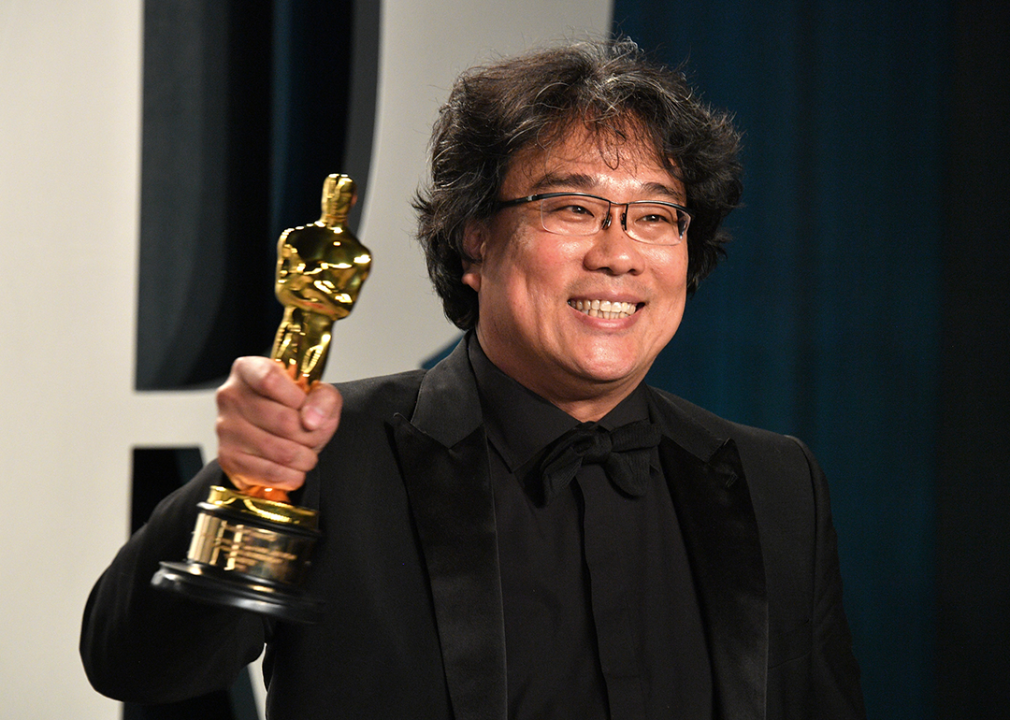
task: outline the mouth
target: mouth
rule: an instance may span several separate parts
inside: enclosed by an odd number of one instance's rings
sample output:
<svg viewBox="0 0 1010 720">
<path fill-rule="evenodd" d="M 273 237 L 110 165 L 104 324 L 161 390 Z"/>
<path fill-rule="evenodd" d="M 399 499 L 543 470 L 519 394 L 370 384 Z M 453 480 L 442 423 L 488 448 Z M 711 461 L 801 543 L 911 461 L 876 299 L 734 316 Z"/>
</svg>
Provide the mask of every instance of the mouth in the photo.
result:
<svg viewBox="0 0 1010 720">
<path fill-rule="evenodd" d="M 568 301 L 569 306 L 586 315 L 593 317 L 605 319 L 621 319 L 629 317 L 635 313 L 644 303 L 636 304 L 632 303 L 606 300 L 573 300 Z"/>
</svg>

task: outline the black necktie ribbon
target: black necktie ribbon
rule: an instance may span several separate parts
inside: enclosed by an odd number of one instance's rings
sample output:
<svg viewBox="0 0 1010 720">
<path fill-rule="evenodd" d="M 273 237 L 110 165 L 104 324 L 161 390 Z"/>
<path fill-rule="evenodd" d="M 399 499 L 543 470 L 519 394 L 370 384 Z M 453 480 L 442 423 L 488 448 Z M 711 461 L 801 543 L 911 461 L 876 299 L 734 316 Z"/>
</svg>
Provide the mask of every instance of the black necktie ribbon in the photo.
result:
<svg viewBox="0 0 1010 720">
<path fill-rule="evenodd" d="M 609 480 L 622 491 L 632 496 L 641 496 L 645 492 L 649 476 L 649 461 L 651 449 L 659 444 L 661 433 L 658 427 L 646 419 L 622 426 L 610 431 L 595 423 L 581 423 L 552 443 L 534 471 L 543 478 L 543 503 L 547 504 L 568 486 L 584 463 L 602 465 Z"/>
</svg>

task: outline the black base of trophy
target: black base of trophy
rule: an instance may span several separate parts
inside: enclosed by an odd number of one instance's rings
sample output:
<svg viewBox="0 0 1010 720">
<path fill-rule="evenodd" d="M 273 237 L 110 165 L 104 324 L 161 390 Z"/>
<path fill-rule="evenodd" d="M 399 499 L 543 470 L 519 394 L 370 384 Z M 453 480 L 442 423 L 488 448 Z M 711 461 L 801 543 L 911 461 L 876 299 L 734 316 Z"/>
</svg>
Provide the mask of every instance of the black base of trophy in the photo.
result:
<svg viewBox="0 0 1010 720">
<path fill-rule="evenodd" d="M 174 591 L 200 601 L 239 608 L 288 621 L 303 623 L 317 623 L 322 617 L 323 603 L 301 593 L 313 548 L 321 535 L 316 528 L 317 513 L 313 510 L 249 495 L 233 489 L 212 486 L 206 501 L 199 503 L 197 519 L 187 557 L 183 562 L 163 562 L 151 581 L 154 587 Z"/>
<path fill-rule="evenodd" d="M 237 608 L 274 617 L 281 620 L 307 624 L 317 623 L 322 619 L 324 606 L 323 602 L 283 588 L 277 584 L 263 579 L 192 562 L 162 562 L 161 567 L 151 580 L 153 587 L 174 591 L 198 601 Z"/>
</svg>

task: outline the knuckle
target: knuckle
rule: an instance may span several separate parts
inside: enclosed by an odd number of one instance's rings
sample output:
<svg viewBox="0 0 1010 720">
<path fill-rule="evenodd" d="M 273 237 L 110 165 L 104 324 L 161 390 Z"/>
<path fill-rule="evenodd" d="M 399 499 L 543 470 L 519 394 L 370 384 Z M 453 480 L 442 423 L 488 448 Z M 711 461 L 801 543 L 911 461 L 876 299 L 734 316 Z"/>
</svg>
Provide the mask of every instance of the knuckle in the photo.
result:
<svg viewBox="0 0 1010 720">
<path fill-rule="evenodd" d="M 268 396 L 273 396 L 279 389 L 280 378 L 277 373 L 268 370 L 258 377 L 254 389 L 261 394 Z"/>
<path fill-rule="evenodd" d="M 215 420 L 215 430 L 220 439 L 222 437 L 227 437 L 231 435 L 233 430 L 233 423 L 230 418 L 223 414 L 219 414 Z"/>
<path fill-rule="evenodd" d="M 239 474 L 239 469 L 232 453 L 222 448 L 219 452 L 217 459 L 219 465 L 226 474 L 230 476 L 234 476 Z"/>
<path fill-rule="evenodd" d="M 234 402 L 235 389 L 233 383 L 229 380 L 215 391 L 215 400 L 219 411 L 232 406 Z"/>
<path fill-rule="evenodd" d="M 302 456 L 306 449 L 297 443 L 282 438 L 272 437 L 267 441 L 262 449 L 264 458 L 277 466 L 289 468 L 298 469 Z"/>
<path fill-rule="evenodd" d="M 291 490 L 296 489 L 301 486 L 304 482 L 305 473 L 291 468 L 268 464 L 264 470 L 264 474 L 268 476 L 263 478 L 266 484 L 275 487 Z"/>
<path fill-rule="evenodd" d="M 279 444 L 270 458 L 277 464 L 284 467 L 292 467 L 296 466 L 298 459 L 298 450 L 287 444 Z"/>
</svg>

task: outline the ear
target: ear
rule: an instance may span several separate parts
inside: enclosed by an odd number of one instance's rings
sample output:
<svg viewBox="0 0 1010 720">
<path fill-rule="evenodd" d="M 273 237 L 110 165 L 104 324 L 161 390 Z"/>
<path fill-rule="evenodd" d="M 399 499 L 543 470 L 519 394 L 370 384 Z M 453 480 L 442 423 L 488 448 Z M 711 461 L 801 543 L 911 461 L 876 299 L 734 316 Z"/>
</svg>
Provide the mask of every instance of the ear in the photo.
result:
<svg viewBox="0 0 1010 720">
<path fill-rule="evenodd" d="M 461 281 L 479 294 L 481 283 L 481 270 L 488 234 L 485 223 L 471 220 L 467 224 L 464 231 L 463 246 L 464 255 L 462 259 L 463 271 Z"/>
</svg>

